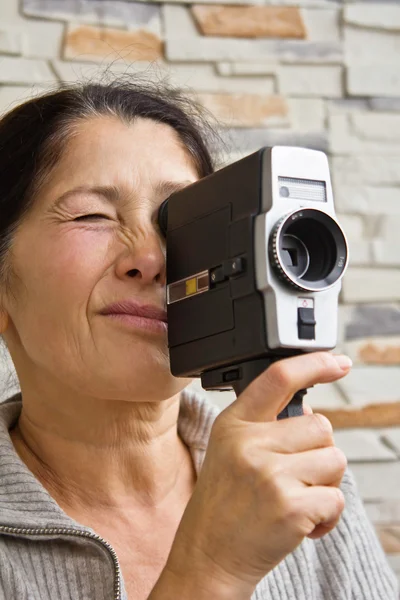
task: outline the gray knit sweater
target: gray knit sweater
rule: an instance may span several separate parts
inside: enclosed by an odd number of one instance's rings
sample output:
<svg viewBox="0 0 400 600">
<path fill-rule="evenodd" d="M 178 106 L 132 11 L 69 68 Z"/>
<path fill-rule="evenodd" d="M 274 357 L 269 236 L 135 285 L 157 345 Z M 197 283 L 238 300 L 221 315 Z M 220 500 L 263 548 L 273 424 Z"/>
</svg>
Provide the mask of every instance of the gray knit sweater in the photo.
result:
<svg viewBox="0 0 400 600">
<path fill-rule="evenodd" d="M 123 577 L 116 554 L 110 545 L 92 530 L 79 524 L 66 515 L 19 458 L 14 449 L 8 431 L 16 421 L 21 409 L 19 394 L 0 406 L 0 600 L 127 600 Z M 332 532 L 317 541 L 307 539 L 259 583 L 251 600 L 399 600 L 396 579 L 387 564 L 383 551 L 367 518 L 351 474 L 347 471 L 341 487 L 346 497 L 346 507 L 340 522 Z M 201 467 L 205 453 L 212 423 L 218 411 L 208 400 L 192 392 L 185 391 L 182 396 L 178 425 L 180 435 L 189 448 L 198 473 Z M 268 511 L 268 498 L 265 502 Z"/>
</svg>

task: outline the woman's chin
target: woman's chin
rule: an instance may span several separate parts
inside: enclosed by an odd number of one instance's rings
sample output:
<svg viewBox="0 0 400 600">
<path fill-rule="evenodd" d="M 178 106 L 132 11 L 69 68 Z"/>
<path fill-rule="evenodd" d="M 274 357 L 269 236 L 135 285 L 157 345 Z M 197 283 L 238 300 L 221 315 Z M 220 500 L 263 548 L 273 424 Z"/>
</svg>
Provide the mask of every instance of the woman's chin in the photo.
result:
<svg viewBox="0 0 400 600">
<path fill-rule="evenodd" d="M 115 373 L 109 378 L 103 376 L 97 378 L 96 391 L 91 386 L 90 394 L 97 395 L 105 399 L 107 398 L 125 401 L 150 402 L 155 402 L 165 400 L 178 394 L 191 383 L 192 379 L 175 377 L 168 371 L 161 371 L 145 372 L 147 371 L 138 372 L 136 369 L 128 375 L 121 374 L 116 378 Z"/>
</svg>

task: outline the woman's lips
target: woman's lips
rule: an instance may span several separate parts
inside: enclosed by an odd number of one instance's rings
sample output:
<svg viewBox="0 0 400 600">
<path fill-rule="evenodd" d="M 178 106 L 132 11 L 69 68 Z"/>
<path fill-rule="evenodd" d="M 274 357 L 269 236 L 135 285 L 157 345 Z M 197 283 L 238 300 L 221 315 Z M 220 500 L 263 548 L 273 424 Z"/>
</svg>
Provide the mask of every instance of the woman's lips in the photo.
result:
<svg viewBox="0 0 400 600">
<path fill-rule="evenodd" d="M 136 329 L 140 329 L 156 333 L 167 333 L 167 323 L 164 321 L 158 319 L 143 317 L 135 315 L 119 313 L 113 313 L 105 315 L 108 317 L 125 324 Z"/>
<path fill-rule="evenodd" d="M 153 305 L 141 305 L 130 300 L 124 300 L 110 305 L 101 311 L 102 314 L 133 328 L 137 328 L 151 332 L 160 333 L 165 333 L 167 330 L 167 313 L 163 310 Z"/>
</svg>

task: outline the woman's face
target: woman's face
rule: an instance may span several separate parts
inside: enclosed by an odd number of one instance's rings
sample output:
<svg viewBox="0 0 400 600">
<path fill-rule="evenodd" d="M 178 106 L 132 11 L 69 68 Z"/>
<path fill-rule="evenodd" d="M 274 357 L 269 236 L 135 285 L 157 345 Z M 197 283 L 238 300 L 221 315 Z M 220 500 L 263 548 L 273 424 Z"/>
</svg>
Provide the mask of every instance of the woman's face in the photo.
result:
<svg viewBox="0 0 400 600">
<path fill-rule="evenodd" d="M 96 117 L 81 123 L 67 145 L 63 155 L 40 193 L 31 211 L 16 234 L 11 255 L 11 263 L 15 276 L 11 297 L 5 302 L 10 324 L 5 334 L 22 385 L 30 385 L 44 377 L 55 377 L 62 385 L 90 396 L 115 399 L 152 401 L 172 397 L 189 382 L 176 379 L 170 374 L 166 330 L 152 331 L 100 313 L 111 303 L 128 300 L 165 310 L 165 246 L 157 226 L 158 207 L 173 190 L 198 180 L 195 168 L 173 129 L 143 118 L 128 126 L 114 117 Z"/>
</svg>

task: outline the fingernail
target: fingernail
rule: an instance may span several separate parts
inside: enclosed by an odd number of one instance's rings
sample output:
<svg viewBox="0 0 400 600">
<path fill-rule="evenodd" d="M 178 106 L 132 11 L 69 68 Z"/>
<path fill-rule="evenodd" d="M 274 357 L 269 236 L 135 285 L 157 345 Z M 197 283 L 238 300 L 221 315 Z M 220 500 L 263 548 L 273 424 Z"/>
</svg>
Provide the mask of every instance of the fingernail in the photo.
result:
<svg viewBox="0 0 400 600">
<path fill-rule="evenodd" d="M 352 366 L 353 362 L 352 361 L 348 356 L 344 355 L 334 355 L 334 357 L 338 364 L 341 369 L 346 370 L 348 369 Z"/>
</svg>

